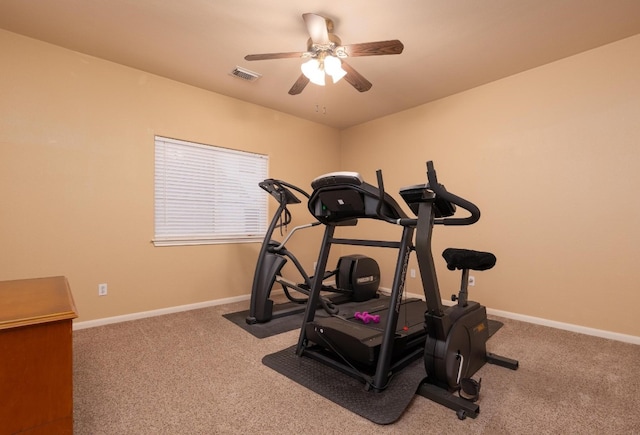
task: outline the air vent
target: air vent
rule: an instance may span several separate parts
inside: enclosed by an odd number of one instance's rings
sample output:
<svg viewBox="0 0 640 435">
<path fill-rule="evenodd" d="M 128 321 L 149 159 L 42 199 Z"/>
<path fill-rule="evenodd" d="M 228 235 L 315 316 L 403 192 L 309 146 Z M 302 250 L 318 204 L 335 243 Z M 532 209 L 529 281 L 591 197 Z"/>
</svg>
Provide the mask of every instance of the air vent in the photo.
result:
<svg viewBox="0 0 640 435">
<path fill-rule="evenodd" d="M 258 80 L 261 76 L 261 74 L 239 67 L 235 67 L 230 73 L 233 77 L 234 76 L 243 80 L 252 82 Z"/>
</svg>

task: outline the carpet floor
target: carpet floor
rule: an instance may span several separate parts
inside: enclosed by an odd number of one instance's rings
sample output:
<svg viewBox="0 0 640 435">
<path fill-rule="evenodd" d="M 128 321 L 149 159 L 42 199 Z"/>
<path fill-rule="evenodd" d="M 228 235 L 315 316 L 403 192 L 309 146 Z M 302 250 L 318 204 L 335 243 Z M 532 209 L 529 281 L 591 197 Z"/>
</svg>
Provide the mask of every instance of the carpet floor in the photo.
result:
<svg viewBox="0 0 640 435">
<path fill-rule="evenodd" d="M 458 420 L 453 411 L 417 395 L 413 396 L 401 417 L 391 425 L 379 425 L 312 391 L 263 364 L 263 357 L 295 345 L 299 332 L 294 330 L 259 340 L 222 316 L 248 308 L 248 301 L 236 303 L 75 331 L 73 336 L 74 364 L 74 433 L 83 435 L 142 434 L 338 434 L 435 434 L 454 433 L 477 434 L 638 434 L 640 418 L 635 400 L 640 391 L 640 346 L 550 328 L 507 319 L 498 319 L 505 324 L 488 343 L 488 351 L 518 359 L 521 367 L 514 371 L 487 364 L 476 375 L 482 377 L 481 412 L 476 419 Z"/>
</svg>

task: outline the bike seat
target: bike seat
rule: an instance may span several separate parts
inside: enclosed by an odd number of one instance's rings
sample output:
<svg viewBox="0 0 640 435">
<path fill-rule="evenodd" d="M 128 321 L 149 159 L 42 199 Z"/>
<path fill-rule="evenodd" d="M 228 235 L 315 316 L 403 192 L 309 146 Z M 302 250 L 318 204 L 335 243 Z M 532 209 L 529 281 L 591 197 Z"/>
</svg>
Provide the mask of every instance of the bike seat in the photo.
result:
<svg viewBox="0 0 640 435">
<path fill-rule="evenodd" d="M 479 271 L 491 269 L 496 264 L 496 258 L 494 254 L 487 252 L 483 252 L 465 249 L 452 248 L 448 248 L 443 251 L 443 257 L 447 263 L 447 267 L 449 270 L 453 270 L 457 269 L 462 270 L 466 269 Z"/>
</svg>

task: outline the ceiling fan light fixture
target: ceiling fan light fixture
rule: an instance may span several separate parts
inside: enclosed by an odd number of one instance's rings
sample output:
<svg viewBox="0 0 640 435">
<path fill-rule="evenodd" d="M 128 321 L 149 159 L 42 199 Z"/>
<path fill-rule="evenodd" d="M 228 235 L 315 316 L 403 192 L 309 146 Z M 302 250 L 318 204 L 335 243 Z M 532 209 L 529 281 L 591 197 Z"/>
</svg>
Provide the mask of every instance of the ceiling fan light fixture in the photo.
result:
<svg viewBox="0 0 640 435">
<path fill-rule="evenodd" d="M 320 86 L 325 86 L 325 76 L 323 71 L 318 69 L 317 74 L 315 74 L 310 80 L 310 82 Z"/>
<path fill-rule="evenodd" d="M 325 84 L 325 75 L 321 63 L 317 59 L 313 58 L 306 62 L 301 65 L 301 70 L 304 75 L 313 83 L 317 85 L 324 86 Z"/>
<path fill-rule="evenodd" d="M 333 83 L 336 83 L 347 74 L 342 67 L 341 61 L 336 56 L 326 55 L 320 60 L 313 58 L 302 64 L 301 69 L 302 73 L 313 83 L 317 85 L 324 86 L 325 84 L 325 73 L 332 77 Z"/>
<path fill-rule="evenodd" d="M 330 75 L 333 79 L 333 83 L 336 83 L 347 74 L 343 69 L 340 59 L 334 56 L 327 55 L 324 60 L 324 67 L 326 74 Z"/>
<path fill-rule="evenodd" d="M 334 25 L 332 20 L 315 13 L 306 13 L 302 15 L 310 37 L 307 43 L 307 52 L 292 52 L 253 54 L 247 55 L 244 59 L 248 61 L 273 59 L 300 58 L 307 60 L 301 67 L 301 74 L 289 91 L 289 95 L 299 95 L 310 82 L 321 86 L 325 86 L 325 72 L 332 77 L 334 84 L 343 78 L 359 92 L 366 92 L 373 86 L 369 81 L 348 64 L 342 62 L 342 59 L 359 56 L 374 56 L 399 54 L 403 52 L 404 46 L 400 40 L 388 40 L 362 43 L 343 46 L 339 37 L 333 33 Z M 344 69 L 343 65 L 347 67 L 348 72 Z"/>
</svg>

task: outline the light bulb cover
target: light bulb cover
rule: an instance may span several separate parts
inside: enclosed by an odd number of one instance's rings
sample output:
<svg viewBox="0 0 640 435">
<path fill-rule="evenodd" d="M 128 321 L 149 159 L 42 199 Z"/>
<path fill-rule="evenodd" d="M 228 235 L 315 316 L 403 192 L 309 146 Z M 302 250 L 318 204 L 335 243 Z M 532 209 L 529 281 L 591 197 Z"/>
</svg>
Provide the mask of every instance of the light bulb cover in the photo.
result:
<svg viewBox="0 0 640 435">
<path fill-rule="evenodd" d="M 317 85 L 324 86 L 325 84 L 325 75 L 321 63 L 317 59 L 313 58 L 306 62 L 301 65 L 301 70 L 304 75 L 313 83 Z"/>
<path fill-rule="evenodd" d="M 337 83 L 341 79 L 347 74 L 342 67 L 342 62 L 336 57 L 328 55 L 324 61 L 325 69 L 326 73 L 332 77 L 333 83 Z"/>
<path fill-rule="evenodd" d="M 341 70 L 341 64 L 340 60 L 336 57 L 330 55 L 326 55 L 324 59 L 324 67 L 325 71 L 328 75 L 332 75 L 339 70 Z"/>
</svg>

